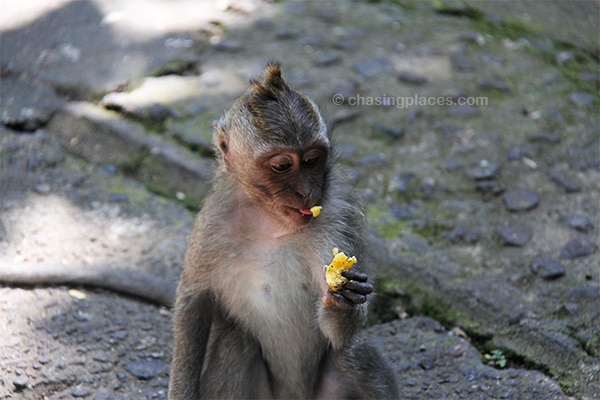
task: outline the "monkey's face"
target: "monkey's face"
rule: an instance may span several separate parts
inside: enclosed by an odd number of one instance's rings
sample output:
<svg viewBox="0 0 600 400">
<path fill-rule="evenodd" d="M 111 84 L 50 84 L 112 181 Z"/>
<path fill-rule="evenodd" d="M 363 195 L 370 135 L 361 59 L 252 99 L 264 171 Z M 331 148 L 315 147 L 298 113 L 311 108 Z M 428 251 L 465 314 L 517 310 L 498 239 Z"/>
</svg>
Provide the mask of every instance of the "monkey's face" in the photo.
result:
<svg viewBox="0 0 600 400">
<path fill-rule="evenodd" d="M 319 204 L 322 198 L 328 168 L 327 159 L 328 155 L 327 148 L 321 147 L 314 147 L 299 152 L 282 149 L 265 154 L 258 159 L 250 184 L 252 196 L 268 207 L 272 213 L 289 223 L 297 225 L 303 225 L 311 221 L 313 217 L 307 210 L 312 207 Z"/>
</svg>

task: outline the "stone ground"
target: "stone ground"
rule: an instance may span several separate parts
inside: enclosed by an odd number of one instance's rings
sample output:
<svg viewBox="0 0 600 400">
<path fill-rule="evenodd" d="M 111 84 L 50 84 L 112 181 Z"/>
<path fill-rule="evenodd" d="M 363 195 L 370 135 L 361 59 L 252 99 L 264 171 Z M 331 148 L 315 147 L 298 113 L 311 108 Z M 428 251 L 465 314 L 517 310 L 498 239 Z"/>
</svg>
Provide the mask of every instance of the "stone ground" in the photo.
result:
<svg viewBox="0 0 600 400">
<path fill-rule="evenodd" d="M 0 6 L 0 113 L 0 281 L 7 272 L 59 264 L 78 278 L 110 270 L 109 276 L 153 277 L 161 289 L 128 295 L 79 284 L 28 285 L 8 282 L 0 286 L 0 398 L 166 399 L 172 336 L 168 303 L 177 278 L 192 218 L 206 192 L 212 171 L 210 126 L 272 58 L 282 62 L 286 79 L 318 101 L 332 128 L 343 162 L 365 202 L 379 262 L 378 298 L 369 332 L 398 372 L 403 398 L 512 399 L 594 399 L 600 397 L 600 270 L 598 254 L 600 209 L 598 2 L 519 2 L 391 1 L 278 2 L 235 0 L 205 2 L 28 0 Z"/>
</svg>

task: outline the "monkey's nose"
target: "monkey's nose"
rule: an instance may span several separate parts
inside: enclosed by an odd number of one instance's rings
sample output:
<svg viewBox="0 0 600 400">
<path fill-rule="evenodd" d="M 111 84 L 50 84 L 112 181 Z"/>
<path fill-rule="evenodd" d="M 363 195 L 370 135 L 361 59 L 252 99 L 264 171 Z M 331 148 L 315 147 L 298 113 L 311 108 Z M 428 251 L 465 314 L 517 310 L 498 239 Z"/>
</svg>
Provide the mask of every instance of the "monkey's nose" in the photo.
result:
<svg viewBox="0 0 600 400">
<path fill-rule="evenodd" d="M 304 200 L 308 199 L 311 195 L 311 190 L 308 188 L 301 187 L 297 187 L 295 191 L 298 196 Z"/>
<path fill-rule="evenodd" d="M 307 193 L 298 191 L 296 193 L 300 199 L 301 198 L 304 201 L 305 200 L 310 196 Z"/>
</svg>

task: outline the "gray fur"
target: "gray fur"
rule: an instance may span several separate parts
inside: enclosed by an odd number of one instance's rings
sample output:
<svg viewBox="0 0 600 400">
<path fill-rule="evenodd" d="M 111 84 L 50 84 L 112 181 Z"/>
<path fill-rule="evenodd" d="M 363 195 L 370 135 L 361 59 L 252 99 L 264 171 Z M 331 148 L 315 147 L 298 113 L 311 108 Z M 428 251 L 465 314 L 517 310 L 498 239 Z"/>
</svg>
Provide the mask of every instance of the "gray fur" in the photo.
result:
<svg viewBox="0 0 600 400">
<path fill-rule="evenodd" d="M 360 260 L 354 269 L 368 273 L 369 260 L 364 240 L 365 221 L 349 186 L 343 183 L 332 161 L 330 141 L 324 131 L 323 119 L 315 108 L 311 109 L 319 115 L 284 115 L 277 121 L 258 122 L 250 117 L 246 105 L 253 94 L 246 93 L 215 127 L 215 143 L 220 152 L 219 163 L 212 191 L 197 218 L 186 253 L 184 270 L 178 289 L 174 316 L 175 344 L 169 396 L 170 400 L 208 398 L 397 398 L 397 391 L 392 374 L 372 346 L 357 334 L 366 324 L 368 303 L 342 306 L 334 302 L 325 306 L 322 300 L 331 298 L 324 276 L 324 268 L 332 259 L 332 248 L 337 247 Z M 321 152 L 324 163 L 312 169 L 306 168 L 280 178 L 260 162 L 265 152 L 279 151 L 300 155 L 316 146 Z M 279 66 L 267 66 L 265 82 L 254 82 L 250 91 L 258 92 L 264 101 L 286 104 L 289 96 L 297 97 L 277 75 Z M 284 206 L 307 207 L 314 203 L 324 206 L 320 217 L 307 221 Z M 308 195 L 299 195 L 294 185 L 307 174 L 317 187 Z M 306 99 L 301 107 L 290 108 L 292 113 L 307 111 L 305 105 L 315 105 Z M 253 104 L 255 114 L 275 118 L 268 112 L 262 113 L 260 104 Z M 279 129 L 282 122 L 294 125 L 283 134 Z M 256 181 L 263 182 L 264 191 L 255 191 Z M 317 131 L 305 128 L 304 123 L 320 127 Z M 278 132 L 259 132 L 258 126 Z"/>
</svg>

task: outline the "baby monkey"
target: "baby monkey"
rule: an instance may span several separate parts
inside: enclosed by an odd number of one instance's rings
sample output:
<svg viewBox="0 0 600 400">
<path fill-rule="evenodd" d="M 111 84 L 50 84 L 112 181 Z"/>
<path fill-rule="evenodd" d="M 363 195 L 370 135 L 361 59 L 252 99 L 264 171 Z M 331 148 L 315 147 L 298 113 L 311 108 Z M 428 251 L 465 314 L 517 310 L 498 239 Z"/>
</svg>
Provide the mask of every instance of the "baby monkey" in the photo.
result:
<svg viewBox="0 0 600 400">
<path fill-rule="evenodd" d="M 185 257 L 185 264 L 177 291 L 174 315 L 175 342 L 169 392 L 169 399 L 308 399 L 358 398 L 395 399 L 399 397 L 394 375 L 378 352 L 359 332 L 367 323 L 368 296 L 374 288 L 367 280 L 366 268 L 369 262 L 364 236 L 365 221 L 349 187 L 343 183 L 333 162 L 331 141 L 324 121 L 313 101 L 289 86 L 282 78 L 280 64 L 268 63 L 261 81 L 251 81 L 251 86 L 214 126 L 214 140 L 218 153 L 218 164 L 212 190 L 196 220 Z M 348 280 L 339 291 L 331 291 L 326 283 L 324 268 L 331 261 L 333 247 L 357 257 L 359 263 L 343 274 Z M 307 210 L 316 205 L 324 207 L 317 219 Z"/>
</svg>

